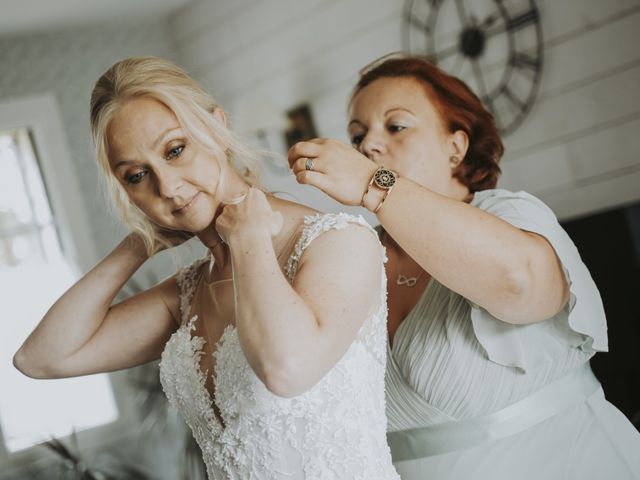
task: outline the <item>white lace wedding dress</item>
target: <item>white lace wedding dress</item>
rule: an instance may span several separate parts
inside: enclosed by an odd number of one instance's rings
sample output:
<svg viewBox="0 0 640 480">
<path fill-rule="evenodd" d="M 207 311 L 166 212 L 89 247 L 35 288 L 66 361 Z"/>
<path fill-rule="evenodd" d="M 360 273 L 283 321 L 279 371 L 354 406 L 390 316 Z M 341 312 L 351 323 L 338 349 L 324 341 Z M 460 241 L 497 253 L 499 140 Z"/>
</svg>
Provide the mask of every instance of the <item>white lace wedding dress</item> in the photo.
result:
<svg viewBox="0 0 640 480">
<path fill-rule="evenodd" d="M 392 465 L 386 438 L 384 379 L 386 356 L 386 281 L 382 265 L 380 298 L 371 299 L 378 307 L 373 315 L 364 322 L 355 340 L 337 364 L 310 390 L 294 398 L 283 398 L 271 393 L 259 379 L 248 364 L 240 345 L 235 327 L 227 327 L 217 345 L 213 372 L 215 400 L 222 422 L 216 416 L 211 396 L 205 386 L 207 372 L 200 371 L 200 358 L 205 340 L 192 334 L 196 317 L 188 318 L 191 302 L 203 259 L 180 271 L 177 278 L 181 291 L 182 324 L 167 343 L 160 364 L 160 378 L 169 402 L 181 412 L 202 450 L 210 479 L 346 479 L 380 480 L 399 479 Z M 332 229 L 342 229 L 354 223 L 371 228 L 363 218 L 342 213 L 306 216 L 303 230 L 285 269 L 286 277 L 292 282 L 301 256 L 310 243 L 323 232 Z"/>
</svg>

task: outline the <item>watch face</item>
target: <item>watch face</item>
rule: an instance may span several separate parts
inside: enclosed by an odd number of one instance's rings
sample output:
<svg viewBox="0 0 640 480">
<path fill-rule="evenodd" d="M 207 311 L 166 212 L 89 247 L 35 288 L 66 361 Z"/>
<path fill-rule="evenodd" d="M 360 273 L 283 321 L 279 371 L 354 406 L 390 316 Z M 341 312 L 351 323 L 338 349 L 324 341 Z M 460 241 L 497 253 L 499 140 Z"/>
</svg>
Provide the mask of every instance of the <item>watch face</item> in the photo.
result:
<svg viewBox="0 0 640 480">
<path fill-rule="evenodd" d="M 396 176 L 394 172 L 390 170 L 382 168 L 379 168 L 374 175 L 374 181 L 377 186 L 384 189 L 389 189 L 395 184 L 396 180 Z"/>
<path fill-rule="evenodd" d="M 403 21 L 405 49 L 412 53 L 427 56 L 442 69 L 466 82 L 494 115 L 498 127 L 502 133 L 509 133 L 520 125 L 533 105 L 538 89 L 542 73 L 543 43 L 538 9 L 535 0 L 525 0 L 518 2 L 509 2 L 501 0 L 406 0 Z"/>
</svg>

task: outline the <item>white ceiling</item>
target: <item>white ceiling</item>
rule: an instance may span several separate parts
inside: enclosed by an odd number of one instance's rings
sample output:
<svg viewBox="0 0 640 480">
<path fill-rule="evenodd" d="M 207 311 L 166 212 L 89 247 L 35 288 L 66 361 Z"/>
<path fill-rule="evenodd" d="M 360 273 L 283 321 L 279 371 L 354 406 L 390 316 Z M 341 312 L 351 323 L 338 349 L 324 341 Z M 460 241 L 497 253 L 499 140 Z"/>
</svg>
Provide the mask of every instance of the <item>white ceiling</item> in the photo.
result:
<svg viewBox="0 0 640 480">
<path fill-rule="evenodd" d="M 176 10 L 192 2 L 194 0 L 0 0 L 0 35 L 9 35 L 30 33 L 91 25 L 106 22 L 113 22 L 119 20 L 146 19 L 154 19 Z"/>
</svg>

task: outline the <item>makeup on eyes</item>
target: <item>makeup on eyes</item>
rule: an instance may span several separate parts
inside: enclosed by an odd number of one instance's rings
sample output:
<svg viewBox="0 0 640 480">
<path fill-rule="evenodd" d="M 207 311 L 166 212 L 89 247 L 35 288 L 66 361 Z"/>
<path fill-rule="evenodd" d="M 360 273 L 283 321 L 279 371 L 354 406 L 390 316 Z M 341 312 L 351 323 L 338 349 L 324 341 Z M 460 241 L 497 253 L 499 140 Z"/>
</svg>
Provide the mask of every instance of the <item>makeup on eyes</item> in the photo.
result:
<svg viewBox="0 0 640 480">
<path fill-rule="evenodd" d="M 186 142 L 181 139 L 177 139 L 171 141 L 166 147 L 164 156 L 167 160 L 171 160 L 180 157 L 184 151 L 186 147 Z"/>
<path fill-rule="evenodd" d="M 144 170 L 138 170 L 140 171 L 125 172 L 124 177 L 124 179 L 128 184 L 133 185 L 138 184 L 143 179 L 147 172 Z"/>
<path fill-rule="evenodd" d="M 163 157 L 167 160 L 174 160 L 182 155 L 186 147 L 186 140 L 180 137 L 168 140 L 167 145 L 163 147 L 164 152 Z M 123 180 L 130 184 L 137 184 L 144 176 L 144 175 L 134 180 L 133 177 L 142 173 L 147 174 L 143 168 L 138 171 L 132 171 L 127 170 L 122 174 Z M 135 166 L 137 162 L 129 160 L 120 160 L 115 165 L 113 169 L 114 173 L 117 173 L 121 168 Z"/>
</svg>

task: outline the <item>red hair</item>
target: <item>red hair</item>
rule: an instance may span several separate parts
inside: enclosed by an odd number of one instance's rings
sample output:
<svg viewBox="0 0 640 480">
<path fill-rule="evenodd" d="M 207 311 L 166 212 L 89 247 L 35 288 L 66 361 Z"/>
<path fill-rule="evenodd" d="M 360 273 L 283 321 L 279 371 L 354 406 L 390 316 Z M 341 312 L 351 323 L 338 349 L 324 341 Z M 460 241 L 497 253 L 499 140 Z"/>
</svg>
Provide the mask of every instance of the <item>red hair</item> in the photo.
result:
<svg viewBox="0 0 640 480">
<path fill-rule="evenodd" d="M 443 123 L 451 134 L 461 129 L 469 138 L 469 147 L 464 157 L 452 174 L 472 192 L 495 188 L 501 171 L 498 164 L 505 150 L 492 114 L 482 104 L 480 100 L 463 81 L 446 73 L 421 56 L 402 56 L 383 59 L 371 67 L 365 67 L 351 95 L 351 102 L 357 93 L 377 79 L 391 77 L 405 77 L 414 78 L 424 86 L 427 95 L 434 104 L 440 115 Z"/>
</svg>

